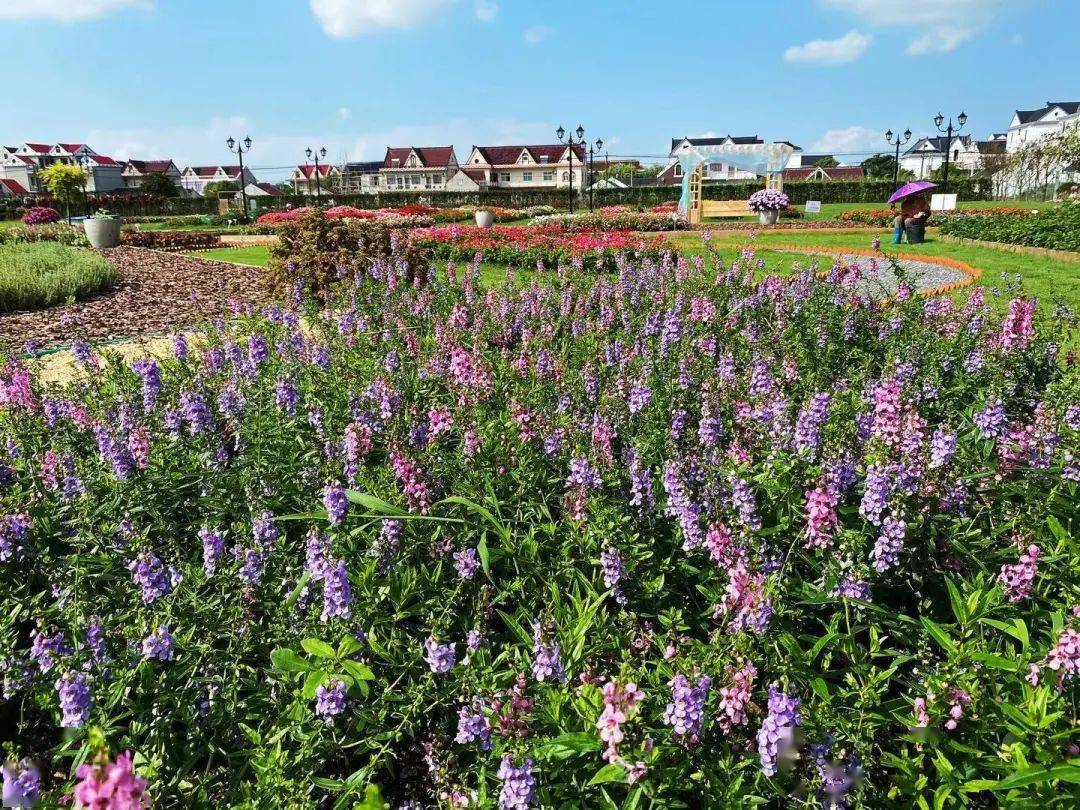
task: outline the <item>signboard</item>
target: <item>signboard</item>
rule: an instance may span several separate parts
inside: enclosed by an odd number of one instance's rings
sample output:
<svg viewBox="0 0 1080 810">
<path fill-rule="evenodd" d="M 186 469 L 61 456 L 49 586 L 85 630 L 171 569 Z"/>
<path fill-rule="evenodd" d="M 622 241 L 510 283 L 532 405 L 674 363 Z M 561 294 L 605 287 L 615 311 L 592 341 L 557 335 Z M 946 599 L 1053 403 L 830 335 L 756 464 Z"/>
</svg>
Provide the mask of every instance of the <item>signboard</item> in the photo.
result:
<svg viewBox="0 0 1080 810">
<path fill-rule="evenodd" d="M 821 213 L 821 201 L 807 201 L 805 204 L 805 213 Z"/>
<path fill-rule="evenodd" d="M 931 211 L 951 211 L 956 210 L 957 198 L 957 194 L 933 194 L 931 198 Z"/>
</svg>

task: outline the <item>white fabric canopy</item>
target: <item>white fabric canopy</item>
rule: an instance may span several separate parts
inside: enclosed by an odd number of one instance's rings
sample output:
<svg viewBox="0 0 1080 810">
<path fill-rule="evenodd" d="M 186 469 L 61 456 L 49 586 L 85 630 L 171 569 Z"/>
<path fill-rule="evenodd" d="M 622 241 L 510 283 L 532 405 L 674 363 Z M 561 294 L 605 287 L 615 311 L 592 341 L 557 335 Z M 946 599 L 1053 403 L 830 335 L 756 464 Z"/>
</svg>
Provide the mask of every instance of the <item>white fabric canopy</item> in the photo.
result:
<svg viewBox="0 0 1080 810">
<path fill-rule="evenodd" d="M 787 143 L 767 143 L 765 144 L 738 144 L 702 145 L 694 146 L 678 157 L 682 172 L 682 195 L 680 201 L 680 209 L 685 215 L 690 207 L 689 190 L 690 178 L 699 166 L 722 163 L 761 175 L 782 173 L 795 149 Z"/>
</svg>

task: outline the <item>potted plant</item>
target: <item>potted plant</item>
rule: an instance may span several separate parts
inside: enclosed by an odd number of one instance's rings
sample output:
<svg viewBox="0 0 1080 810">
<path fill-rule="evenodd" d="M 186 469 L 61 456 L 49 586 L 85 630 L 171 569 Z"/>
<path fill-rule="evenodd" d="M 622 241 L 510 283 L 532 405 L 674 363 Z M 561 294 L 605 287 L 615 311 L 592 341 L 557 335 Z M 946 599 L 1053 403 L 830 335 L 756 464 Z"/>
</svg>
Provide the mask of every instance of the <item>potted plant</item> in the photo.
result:
<svg viewBox="0 0 1080 810">
<path fill-rule="evenodd" d="M 83 227 L 88 240 L 93 247 L 98 249 L 116 247 L 120 242 L 122 220 L 120 216 L 112 214 L 102 208 L 93 215 L 83 219 Z"/>
<path fill-rule="evenodd" d="M 776 223 L 780 211 L 784 210 L 789 204 L 789 197 L 782 192 L 774 189 L 763 189 L 754 193 L 749 199 L 749 206 L 750 210 L 759 214 L 759 222 L 764 225 L 771 225 Z"/>
<path fill-rule="evenodd" d="M 475 220 L 478 227 L 483 228 L 489 228 L 493 226 L 495 219 L 493 211 L 484 208 L 480 208 L 475 213 Z"/>
</svg>

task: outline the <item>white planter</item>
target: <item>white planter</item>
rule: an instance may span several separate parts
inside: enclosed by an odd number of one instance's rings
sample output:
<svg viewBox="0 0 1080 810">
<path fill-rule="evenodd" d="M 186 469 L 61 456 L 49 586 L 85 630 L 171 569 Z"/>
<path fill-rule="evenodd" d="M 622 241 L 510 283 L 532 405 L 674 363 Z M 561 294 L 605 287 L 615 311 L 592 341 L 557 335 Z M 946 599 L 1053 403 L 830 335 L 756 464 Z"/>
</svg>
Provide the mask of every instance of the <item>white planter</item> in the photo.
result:
<svg viewBox="0 0 1080 810">
<path fill-rule="evenodd" d="M 495 219 L 492 211 L 481 209 L 475 212 L 475 220 L 478 227 L 483 228 L 489 228 L 493 226 Z"/>
<path fill-rule="evenodd" d="M 759 222 L 763 225 L 772 225 L 776 223 L 778 218 L 779 212 L 775 210 L 771 210 L 767 211 L 763 211 L 759 212 Z"/>
<path fill-rule="evenodd" d="M 100 249 L 116 247 L 120 244 L 121 224 L 121 216 L 110 216 L 108 217 L 88 217 L 83 220 L 84 231 L 92 247 Z"/>
</svg>

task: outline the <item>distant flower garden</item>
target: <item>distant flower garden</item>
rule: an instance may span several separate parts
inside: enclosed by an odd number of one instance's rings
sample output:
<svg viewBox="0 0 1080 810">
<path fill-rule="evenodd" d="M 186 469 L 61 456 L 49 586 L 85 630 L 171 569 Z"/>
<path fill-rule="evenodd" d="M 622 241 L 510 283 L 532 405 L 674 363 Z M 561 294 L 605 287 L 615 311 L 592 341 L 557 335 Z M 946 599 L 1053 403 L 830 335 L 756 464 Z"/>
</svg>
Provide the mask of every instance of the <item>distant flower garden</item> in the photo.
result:
<svg viewBox="0 0 1080 810">
<path fill-rule="evenodd" d="M 625 231 L 568 231 L 558 222 L 533 226 L 499 226 L 486 229 L 451 225 L 417 229 L 408 236 L 412 243 L 422 248 L 430 248 L 436 257 L 457 261 L 469 261 L 480 255 L 484 261 L 517 266 L 542 266 L 552 269 L 561 264 L 577 263 L 580 267 L 592 270 L 614 270 L 617 254 L 629 252 L 642 256 L 658 257 L 663 245 L 663 238 L 659 234 L 647 236 Z"/>
<path fill-rule="evenodd" d="M 1076 541 L 1080 471 L 1080 369 L 1058 353 L 1070 322 L 1017 293 L 999 320 L 977 290 L 967 300 L 861 297 L 846 273 L 754 281 L 749 251 L 734 265 L 699 258 L 613 259 L 616 276 L 583 275 L 570 260 L 542 283 L 482 290 L 474 263 L 431 274 L 398 255 L 345 267 L 326 299 L 307 298 L 294 276 L 285 307 L 245 313 L 174 340 L 169 356 L 125 362 L 78 342 L 73 353 L 86 378 L 61 387 L 40 382 L 24 361 L 9 359 L 0 374 L 0 647 L 6 735 L 5 795 L 54 807 L 65 794 L 89 804 L 122 795 L 130 808 L 153 799 L 162 806 L 379 806 L 408 807 L 641 807 L 852 806 L 1067 805 L 1075 790 L 1080 658 L 1080 556 Z M 433 228 L 420 236 L 464 256 L 503 250 L 615 251 L 616 243 L 554 230 Z M 650 254 L 651 240 L 615 233 L 619 246 Z"/>
</svg>

